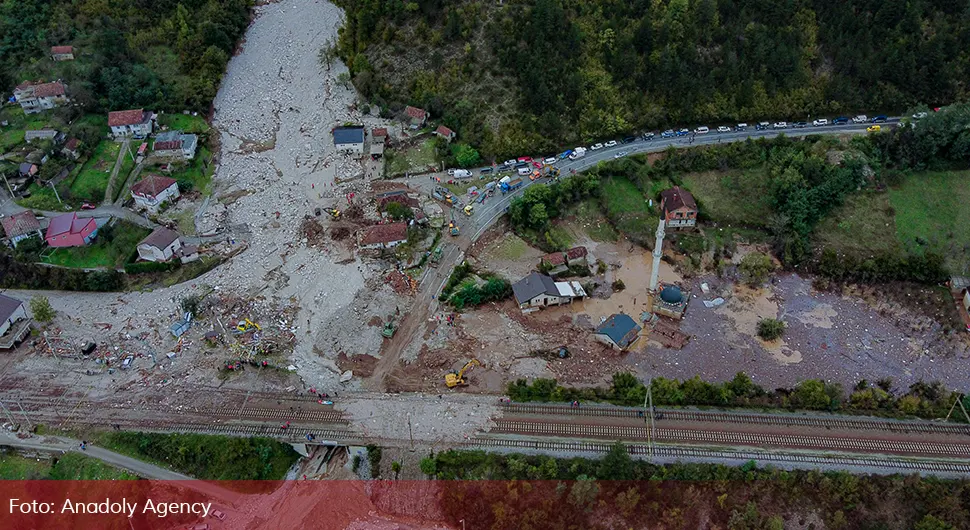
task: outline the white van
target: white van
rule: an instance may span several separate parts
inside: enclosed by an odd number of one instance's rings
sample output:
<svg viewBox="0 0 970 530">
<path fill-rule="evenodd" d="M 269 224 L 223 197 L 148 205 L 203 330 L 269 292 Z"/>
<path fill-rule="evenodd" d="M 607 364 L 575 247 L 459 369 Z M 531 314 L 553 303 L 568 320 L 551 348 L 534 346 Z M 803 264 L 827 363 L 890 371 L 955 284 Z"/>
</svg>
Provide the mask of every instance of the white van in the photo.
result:
<svg viewBox="0 0 970 530">
<path fill-rule="evenodd" d="M 518 168 L 518 175 L 521 176 L 526 176 L 530 175 L 531 171 L 529 167 Z"/>
<path fill-rule="evenodd" d="M 702 127 L 697 127 L 694 132 L 697 134 L 705 134 L 709 133 L 710 129 L 706 126 L 700 126 Z"/>
<path fill-rule="evenodd" d="M 470 171 L 462 169 L 457 169 L 456 171 L 455 169 L 453 176 L 458 179 L 469 178 L 473 175 Z"/>
</svg>

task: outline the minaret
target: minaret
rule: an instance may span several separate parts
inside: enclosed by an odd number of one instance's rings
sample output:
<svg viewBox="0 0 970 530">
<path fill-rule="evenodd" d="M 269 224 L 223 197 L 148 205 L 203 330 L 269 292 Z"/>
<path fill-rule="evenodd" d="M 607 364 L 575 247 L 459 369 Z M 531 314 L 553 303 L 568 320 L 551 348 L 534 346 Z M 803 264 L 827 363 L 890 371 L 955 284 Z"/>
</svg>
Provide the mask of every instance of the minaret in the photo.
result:
<svg viewBox="0 0 970 530">
<path fill-rule="evenodd" d="M 664 229 L 666 219 L 662 218 L 659 221 L 656 233 L 655 247 L 653 250 L 653 261 L 650 280 L 650 291 L 654 293 L 656 292 L 658 284 L 660 263 L 662 255 L 662 245 L 665 234 Z"/>
</svg>

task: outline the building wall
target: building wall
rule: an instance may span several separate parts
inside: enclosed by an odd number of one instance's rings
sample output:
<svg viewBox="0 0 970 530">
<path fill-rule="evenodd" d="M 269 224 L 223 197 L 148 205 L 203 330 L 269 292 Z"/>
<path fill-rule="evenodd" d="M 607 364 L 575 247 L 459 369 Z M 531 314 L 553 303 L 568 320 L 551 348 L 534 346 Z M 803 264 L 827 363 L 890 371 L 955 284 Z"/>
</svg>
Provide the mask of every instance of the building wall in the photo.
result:
<svg viewBox="0 0 970 530">
<path fill-rule="evenodd" d="M 686 208 L 680 208 L 680 209 L 668 212 L 665 219 L 667 227 L 673 228 L 694 227 L 696 224 L 696 218 L 697 212 Z"/>
<path fill-rule="evenodd" d="M 172 258 L 177 250 L 182 247 L 180 239 L 177 239 L 163 249 L 159 249 L 156 247 L 149 245 L 138 245 L 137 250 L 140 258 L 149 261 L 159 262 L 162 261 L 167 261 Z"/>
<path fill-rule="evenodd" d="M 27 318 L 26 310 L 25 309 L 25 305 L 21 303 L 21 304 L 8 319 L 0 323 L 0 336 L 6 333 L 12 325 L 12 324 L 16 322 Z"/>
<path fill-rule="evenodd" d="M 609 336 L 604 334 L 594 333 L 593 335 L 593 339 L 600 343 L 605 345 L 615 350 L 619 350 L 621 349 Z"/>
<path fill-rule="evenodd" d="M 118 126 L 111 126 L 111 134 L 116 138 L 128 136 L 143 137 L 148 136 L 152 131 L 152 124 L 150 120 L 148 123 L 142 124 Z"/>
<path fill-rule="evenodd" d="M 173 184 L 161 192 L 154 198 L 142 196 L 132 193 L 134 199 L 137 206 L 152 210 L 156 209 L 162 203 L 166 201 L 172 202 L 180 197 L 180 192 L 178 191 L 177 184 Z"/>
<path fill-rule="evenodd" d="M 363 154 L 364 145 L 361 141 L 361 143 L 345 144 L 341 144 L 336 146 L 337 150 L 343 152 Z"/>
<path fill-rule="evenodd" d="M 542 294 L 525 303 L 520 304 L 520 309 L 539 308 L 557 305 L 561 305 L 569 302 L 571 298 Z"/>
</svg>

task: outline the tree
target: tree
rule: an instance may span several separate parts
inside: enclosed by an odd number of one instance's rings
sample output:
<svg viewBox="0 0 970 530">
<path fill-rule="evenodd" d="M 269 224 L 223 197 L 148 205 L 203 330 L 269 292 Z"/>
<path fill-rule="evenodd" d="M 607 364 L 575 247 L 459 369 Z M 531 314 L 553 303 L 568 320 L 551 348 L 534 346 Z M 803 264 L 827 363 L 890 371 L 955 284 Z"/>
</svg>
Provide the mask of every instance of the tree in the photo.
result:
<svg viewBox="0 0 970 530">
<path fill-rule="evenodd" d="M 918 522 L 914 526 L 914 530 L 955 530 L 954 526 L 932 515 L 927 514 Z"/>
<path fill-rule="evenodd" d="M 421 459 L 419 466 L 422 472 L 426 475 L 430 477 L 434 477 L 437 472 L 437 460 L 432 456 Z"/>
<path fill-rule="evenodd" d="M 774 263 L 768 255 L 758 252 L 752 252 L 744 257 L 739 266 L 739 270 L 743 281 L 752 287 L 758 287 L 766 281 L 769 275 L 774 269 Z"/>
<path fill-rule="evenodd" d="M 36 321 L 47 323 L 51 322 L 56 314 L 47 297 L 43 296 L 33 296 L 30 301 L 30 306 L 33 317 Z"/>
<path fill-rule="evenodd" d="M 458 165 L 463 168 L 466 168 L 478 165 L 480 163 L 481 159 L 479 152 L 471 146 L 467 144 L 457 144 L 452 146 L 452 153 Z"/>
<path fill-rule="evenodd" d="M 414 214 L 411 208 L 396 202 L 389 202 L 385 208 L 386 211 L 393 219 L 398 221 L 403 220 L 409 220 L 413 218 Z"/>
<path fill-rule="evenodd" d="M 606 480 L 631 480 L 634 478 L 633 471 L 633 463 L 626 446 L 622 442 L 618 441 L 611 446 L 609 451 L 600 462 L 597 472 L 597 476 L 601 479 Z"/>
<path fill-rule="evenodd" d="M 770 318 L 760 319 L 757 325 L 757 333 L 759 337 L 766 341 L 773 341 L 778 339 L 783 335 L 786 328 L 784 321 Z"/>
<path fill-rule="evenodd" d="M 392 464 L 392 470 L 395 476 L 395 479 L 397 479 L 400 473 L 402 467 L 401 463 L 397 461 L 393 461 Z"/>
</svg>

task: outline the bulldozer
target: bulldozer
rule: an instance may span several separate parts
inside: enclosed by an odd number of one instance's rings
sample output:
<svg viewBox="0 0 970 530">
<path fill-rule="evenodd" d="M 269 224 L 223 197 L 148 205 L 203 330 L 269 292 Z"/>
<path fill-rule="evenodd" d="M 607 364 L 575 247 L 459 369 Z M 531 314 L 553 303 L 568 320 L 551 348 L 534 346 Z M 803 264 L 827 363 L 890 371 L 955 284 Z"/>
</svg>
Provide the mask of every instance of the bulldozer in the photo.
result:
<svg viewBox="0 0 970 530">
<path fill-rule="evenodd" d="M 472 359 L 464 365 L 460 371 L 445 373 L 445 382 L 448 388 L 454 388 L 458 386 L 467 386 L 468 382 L 464 377 L 466 371 L 470 369 L 473 365 L 477 365 L 483 368 L 486 367 L 476 359 Z"/>
<path fill-rule="evenodd" d="M 392 338 L 396 331 L 396 326 L 393 319 L 389 319 L 389 320 L 384 326 L 380 334 L 385 338 L 389 339 Z"/>
<path fill-rule="evenodd" d="M 449 232 L 451 236 L 458 236 L 460 232 L 458 227 L 455 221 L 454 214 L 455 213 L 452 213 L 451 218 L 451 220 L 449 224 Z"/>
<path fill-rule="evenodd" d="M 338 209 L 334 208 L 325 208 L 324 210 L 329 214 L 335 219 L 339 219 L 341 214 L 341 213 Z"/>
<path fill-rule="evenodd" d="M 256 323 L 247 318 L 246 317 L 243 321 L 239 321 L 234 331 L 235 334 L 243 334 L 254 330 L 261 331 L 261 327 Z"/>
</svg>

